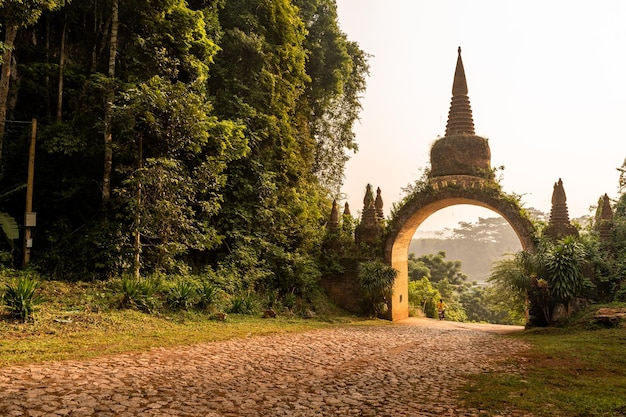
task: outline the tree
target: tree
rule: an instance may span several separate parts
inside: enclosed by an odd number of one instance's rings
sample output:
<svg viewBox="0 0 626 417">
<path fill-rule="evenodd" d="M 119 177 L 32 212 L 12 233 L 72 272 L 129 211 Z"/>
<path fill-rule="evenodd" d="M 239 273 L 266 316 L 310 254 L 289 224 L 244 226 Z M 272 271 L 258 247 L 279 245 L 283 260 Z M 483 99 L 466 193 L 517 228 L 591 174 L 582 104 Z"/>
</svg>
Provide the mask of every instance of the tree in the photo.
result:
<svg viewBox="0 0 626 417">
<path fill-rule="evenodd" d="M 9 83 L 10 83 L 14 44 L 18 30 L 36 23 L 43 11 L 55 9 L 65 3 L 63 0 L 5 0 L 0 3 L 0 14 L 4 28 L 5 37 L 0 49 L 2 50 L 2 57 L 0 63 L 2 66 L 0 73 L 0 162 L 2 159 L 3 139 L 5 131 L 5 127 L 7 112 L 7 100 L 9 92 Z"/>
<path fill-rule="evenodd" d="M 520 251 L 515 254 L 514 258 L 510 258 L 504 259 L 495 263 L 488 281 L 492 284 L 493 289 L 490 293 L 492 304 L 505 307 L 508 314 L 513 317 L 517 317 L 522 316 L 527 318 L 528 304 L 528 295 L 531 288 L 532 277 L 537 275 L 537 259 L 531 253 L 524 251 Z"/>
<path fill-rule="evenodd" d="M 329 205 L 326 192 L 312 173 L 312 139 L 299 114 L 298 103 L 310 78 L 306 71 L 305 28 L 298 11 L 288 0 L 260 1 L 232 0 L 219 13 L 221 49 L 216 56 L 208 86 L 215 99 L 214 108 L 221 118 L 245 121 L 250 154 L 228 166 L 222 215 L 216 221 L 219 229 L 225 236 L 222 247 L 217 251 L 219 256 L 234 264 L 240 264 L 240 260 L 233 258 L 239 254 L 256 254 L 258 263 L 272 273 L 262 282 L 265 287 L 278 286 L 280 292 L 292 292 L 294 288 L 283 288 L 281 283 L 297 281 L 295 276 L 288 279 L 281 278 L 286 271 L 295 270 L 287 266 L 304 257 L 316 258 L 323 233 L 323 225 Z M 296 251 L 298 257 L 289 256 Z"/>
<path fill-rule="evenodd" d="M 417 259 L 414 253 L 409 253 L 408 258 L 408 273 L 410 281 L 418 281 L 426 277 L 429 281 L 431 277 L 430 269 L 421 261 Z"/>
<path fill-rule="evenodd" d="M 302 96 L 299 115 L 306 123 L 309 134 L 313 140 L 311 152 L 313 159 L 312 170 L 322 185 L 334 194 L 338 193 L 343 182 L 345 164 L 349 158 L 347 152 L 357 150 L 357 145 L 352 128 L 358 117 L 361 107 L 359 99 L 365 88 L 365 77 L 368 73 L 367 55 L 341 31 L 338 23 L 337 8 L 334 0 L 297 0 L 293 2 L 298 6 L 301 18 L 305 25 L 307 32 L 303 45 L 307 52 L 306 71 L 310 79 Z"/>
<path fill-rule="evenodd" d="M 418 258 L 417 261 L 421 262 L 427 267 L 430 272 L 430 278 L 431 282 L 436 283 L 446 279 L 453 285 L 458 285 L 467 280 L 467 276 L 461 272 L 461 261 L 445 261 L 446 251 L 440 251 L 436 254 L 432 254 L 424 255 Z"/>
<path fill-rule="evenodd" d="M 408 284 L 408 293 L 409 301 L 415 308 L 419 308 L 427 317 L 434 318 L 437 312 L 436 309 L 436 303 L 441 297 L 439 291 L 432 286 L 428 278 L 425 276 L 418 280 L 411 280 Z"/>
<path fill-rule="evenodd" d="M 144 245 L 154 250 L 151 256 L 153 267 L 163 270 L 171 270 L 177 257 L 191 249 L 204 250 L 213 248 L 220 240 L 216 229 L 209 225 L 218 212 L 222 201 L 221 192 L 226 180 L 224 172 L 229 163 L 244 156 L 248 150 L 243 135 L 243 127 L 229 121 L 218 121 L 216 117 L 210 115 L 211 107 L 193 87 L 179 82 L 172 83 L 159 77 L 154 78 L 125 93 L 125 100 L 117 111 L 119 120 L 126 128 L 120 132 L 120 137 L 132 148 L 136 150 L 136 157 L 133 164 L 124 168 L 129 172 L 127 179 L 117 191 L 128 205 L 129 215 L 134 221 L 134 231 L 137 241 L 141 235 Z M 140 248 L 135 246 L 136 259 Z M 121 154 L 132 155 L 130 150 Z"/>
<path fill-rule="evenodd" d="M 113 142 L 111 121 L 113 102 L 115 98 L 114 86 L 116 59 L 118 42 L 119 8 L 118 0 L 112 0 L 111 24 L 111 28 L 109 48 L 109 55 L 108 72 L 109 82 L 106 90 L 104 112 L 104 164 L 102 186 L 102 197 L 103 201 L 108 201 L 110 197 L 111 187 L 111 174 L 113 162 Z"/>
</svg>

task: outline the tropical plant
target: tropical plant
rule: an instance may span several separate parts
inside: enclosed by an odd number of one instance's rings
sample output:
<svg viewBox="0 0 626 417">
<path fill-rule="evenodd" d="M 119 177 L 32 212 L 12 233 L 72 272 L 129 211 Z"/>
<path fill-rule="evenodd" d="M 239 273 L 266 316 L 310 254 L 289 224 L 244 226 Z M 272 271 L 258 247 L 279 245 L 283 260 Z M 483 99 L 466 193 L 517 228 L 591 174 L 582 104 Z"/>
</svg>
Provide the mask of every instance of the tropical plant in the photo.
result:
<svg viewBox="0 0 626 417">
<path fill-rule="evenodd" d="M 207 309 L 215 305 L 219 299 L 221 292 L 218 287 L 214 284 L 208 281 L 203 281 L 197 290 L 198 300 L 198 306 L 203 309 Z"/>
<path fill-rule="evenodd" d="M 158 302 L 157 294 L 162 286 L 161 281 L 159 277 L 145 278 L 137 278 L 133 276 L 124 275 L 121 280 L 120 284 L 122 297 L 121 302 L 121 306 L 127 308 L 134 308 L 146 312 L 153 312 Z"/>
<path fill-rule="evenodd" d="M 231 299 L 230 307 L 228 312 L 234 314 L 243 314 L 250 315 L 255 313 L 258 309 L 257 301 L 252 294 L 248 293 L 241 293 L 234 295 Z"/>
<path fill-rule="evenodd" d="M 536 257 L 530 253 L 525 251 L 519 251 L 511 258 L 505 258 L 495 263 L 487 282 L 492 284 L 493 291 L 489 291 L 489 297 L 493 305 L 500 306 L 500 310 L 505 310 L 509 316 L 518 318 L 527 316 L 528 305 L 529 301 L 528 296 L 531 289 L 531 277 L 536 276 L 537 272 Z"/>
<path fill-rule="evenodd" d="M 36 294 L 41 282 L 27 274 L 17 276 L 13 284 L 8 284 L 3 292 L 2 299 L 10 315 L 23 321 L 26 321 L 31 318 L 37 304 L 42 303 L 43 299 Z"/>
<path fill-rule="evenodd" d="M 364 293 L 366 298 L 366 308 L 369 314 L 376 315 L 383 313 L 389 302 L 391 297 L 391 292 L 393 285 L 398 273 L 398 271 L 381 261 L 375 260 L 362 262 L 358 265 L 358 277 L 360 286 Z"/>
<path fill-rule="evenodd" d="M 546 276 L 551 289 L 551 293 L 557 302 L 563 303 L 569 315 L 569 302 L 578 295 L 579 295 L 583 287 L 584 279 L 582 272 L 582 267 L 585 260 L 585 251 L 583 246 L 572 236 L 568 236 L 551 246 L 544 254 L 542 258 L 545 266 Z"/>
<path fill-rule="evenodd" d="M 175 309 L 181 309 L 188 310 L 194 304 L 197 291 L 195 284 L 191 281 L 183 278 L 179 278 L 169 287 L 167 295 L 167 303 L 170 308 Z"/>
</svg>

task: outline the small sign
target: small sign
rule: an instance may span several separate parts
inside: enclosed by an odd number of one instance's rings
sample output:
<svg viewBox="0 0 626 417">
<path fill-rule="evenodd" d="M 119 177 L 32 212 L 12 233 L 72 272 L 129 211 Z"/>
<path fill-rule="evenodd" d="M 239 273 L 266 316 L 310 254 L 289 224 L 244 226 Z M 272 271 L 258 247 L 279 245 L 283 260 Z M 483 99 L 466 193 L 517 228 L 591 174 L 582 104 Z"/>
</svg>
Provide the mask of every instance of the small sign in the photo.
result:
<svg viewBox="0 0 626 417">
<path fill-rule="evenodd" d="M 36 212 L 26 212 L 25 215 L 24 227 L 36 227 Z"/>
</svg>

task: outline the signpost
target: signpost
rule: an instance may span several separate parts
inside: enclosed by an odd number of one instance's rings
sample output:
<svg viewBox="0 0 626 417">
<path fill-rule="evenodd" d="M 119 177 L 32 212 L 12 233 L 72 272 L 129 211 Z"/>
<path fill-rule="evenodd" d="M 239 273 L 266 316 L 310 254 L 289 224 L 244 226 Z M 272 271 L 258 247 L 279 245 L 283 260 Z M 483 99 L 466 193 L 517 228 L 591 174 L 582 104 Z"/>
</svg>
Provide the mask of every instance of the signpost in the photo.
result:
<svg viewBox="0 0 626 417">
<path fill-rule="evenodd" d="M 31 138 L 30 142 L 28 166 L 27 184 L 26 201 L 24 221 L 25 230 L 24 231 L 24 267 L 27 267 L 30 261 L 30 253 L 32 246 L 32 230 L 36 225 L 36 213 L 32 212 L 33 189 L 34 179 L 34 168 L 35 148 L 36 138 L 37 120 L 33 117 L 31 125 Z"/>
</svg>

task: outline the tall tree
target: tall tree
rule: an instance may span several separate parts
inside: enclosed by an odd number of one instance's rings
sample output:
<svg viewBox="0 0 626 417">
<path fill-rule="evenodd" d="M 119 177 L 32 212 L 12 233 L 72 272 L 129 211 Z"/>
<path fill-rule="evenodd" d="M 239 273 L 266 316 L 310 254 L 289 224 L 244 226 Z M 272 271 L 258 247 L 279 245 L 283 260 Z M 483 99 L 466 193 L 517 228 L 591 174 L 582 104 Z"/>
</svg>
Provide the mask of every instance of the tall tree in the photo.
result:
<svg viewBox="0 0 626 417">
<path fill-rule="evenodd" d="M 353 131 L 353 127 L 358 118 L 361 107 L 359 100 L 366 87 L 365 79 L 369 69 L 367 62 L 368 55 L 360 49 L 356 43 L 349 41 L 345 33 L 339 27 L 336 2 L 332 0 L 296 0 L 295 4 L 299 7 L 301 17 L 307 30 L 304 46 L 307 51 L 306 70 L 311 79 L 306 86 L 305 93 L 301 98 L 299 107 L 308 132 L 312 140 L 313 163 L 311 167 L 312 171 L 323 185 L 333 194 L 337 194 L 343 182 L 345 164 L 349 158 L 348 152 L 358 150 Z"/>
<path fill-rule="evenodd" d="M 119 13 L 119 7 L 118 0 L 112 0 L 111 7 L 111 29 L 109 47 L 109 54 L 108 73 L 109 81 L 105 97 L 104 118 L 104 164 L 102 186 L 102 197 L 103 201 L 109 201 L 111 190 L 111 174 L 113 161 L 113 138 L 111 122 L 113 102 L 115 97 L 114 84 L 118 39 Z"/>
<path fill-rule="evenodd" d="M 251 264 L 263 265 L 272 272 L 267 285 L 273 286 L 277 283 L 285 289 L 299 279 L 296 275 L 296 264 L 308 265 L 307 256 L 313 255 L 314 243 L 321 238 L 320 227 L 322 216 L 319 186 L 311 173 L 311 140 L 296 116 L 298 100 L 310 78 L 305 71 L 306 52 L 303 46 L 306 31 L 295 7 L 288 0 L 232 0 L 220 12 L 221 36 L 220 51 L 216 56 L 209 83 L 210 92 L 215 98 L 215 108 L 221 117 L 244 121 L 251 151 L 246 158 L 235 162 L 228 168 L 228 180 L 222 214 L 218 225 L 225 235 L 223 252 L 233 262 L 249 268 Z"/>
<path fill-rule="evenodd" d="M 446 251 L 440 251 L 436 254 L 429 254 L 418 257 L 416 261 L 422 263 L 430 272 L 430 281 L 435 283 L 446 280 L 453 285 L 458 285 L 467 280 L 467 276 L 461 271 L 461 261 L 446 261 Z"/>
<path fill-rule="evenodd" d="M 2 21 L 1 23 L 4 29 L 4 39 L 2 47 L 2 59 L 0 63 L 2 66 L 0 73 L 0 162 L 2 158 L 3 139 L 6 125 L 7 107 L 7 100 L 9 92 L 9 87 L 13 55 L 14 43 L 19 29 L 30 26 L 37 22 L 44 10 L 50 10 L 56 8 L 65 3 L 64 0 L 5 0 L 0 3 L 0 14 Z"/>
<path fill-rule="evenodd" d="M 248 149 L 243 138 L 243 127 L 229 121 L 218 121 L 216 117 L 210 115 L 211 107 L 196 90 L 180 82 L 172 83 L 159 77 L 155 77 L 127 92 L 117 111 L 118 121 L 126 127 L 119 133 L 128 147 L 136 151 L 136 163 L 122 168 L 128 173 L 127 180 L 116 190 L 127 207 L 129 219 L 134 222 L 133 228 L 136 239 L 146 247 L 144 262 L 153 270 L 172 271 L 181 257 L 192 249 L 205 250 L 212 248 L 219 242 L 220 238 L 212 223 L 220 208 L 222 201 L 220 194 L 226 179 L 224 172 L 229 163 L 244 156 Z"/>
</svg>

